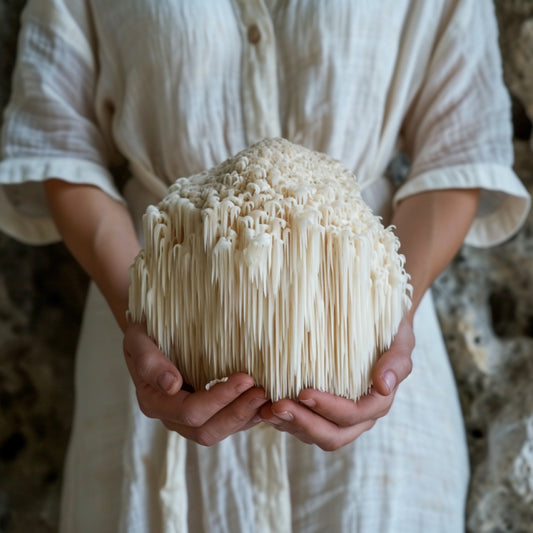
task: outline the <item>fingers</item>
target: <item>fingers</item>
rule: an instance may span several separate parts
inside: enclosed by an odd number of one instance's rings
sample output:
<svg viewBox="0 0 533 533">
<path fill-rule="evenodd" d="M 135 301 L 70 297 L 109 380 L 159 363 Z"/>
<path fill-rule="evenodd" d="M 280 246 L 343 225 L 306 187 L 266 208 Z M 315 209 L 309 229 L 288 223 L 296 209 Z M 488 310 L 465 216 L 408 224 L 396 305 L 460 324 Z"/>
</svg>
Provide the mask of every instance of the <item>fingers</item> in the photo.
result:
<svg viewBox="0 0 533 533">
<path fill-rule="evenodd" d="M 414 336 L 411 323 L 404 319 L 400 325 L 398 332 L 389 350 L 382 355 L 374 367 L 372 374 L 373 385 L 369 393 L 356 402 L 327 393 L 309 389 L 303 391 L 299 394 L 298 401 L 284 400 L 263 406 L 260 413 L 263 420 L 278 429 L 292 434 L 304 442 L 316 444 L 326 451 L 335 450 L 358 438 L 363 432 L 373 427 L 377 419 L 387 414 L 391 407 L 398 384 L 408 376 L 412 369 L 411 353 L 414 347 Z"/>
<path fill-rule="evenodd" d="M 258 424 L 262 420 L 258 415 L 259 408 L 268 401 L 265 397 L 264 389 L 255 387 L 243 393 L 230 404 L 218 411 L 201 425 L 195 426 L 179 423 L 174 420 L 164 420 L 165 426 L 169 429 L 176 431 L 185 437 L 205 446 L 210 446 L 216 444 L 230 435 L 243 430 L 248 429 Z M 191 400 L 197 393 L 189 396 Z"/>
<path fill-rule="evenodd" d="M 237 373 L 230 376 L 226 382 L 218 383 L 209 389 L 200 391 L 184 396 L 181 408 L 174 416 L 173 418 L 177 423 L 193 427 L 200 427 L 220 411 L 235 401 L 245 392 L 254 387 L 254 381 L 252 377 L 243 373 Z M 236 417 L 240 416 L 241 411 L 235 407 L 229 411 Z M 264 390 L 261 395 L 264 399 Z M 240 402 L 238 407 L 241 407 Z"/>
<path fill-rule="evenodd" d="M 218 384 L 207 391 L 201 391 L 192 393 L 182 390 L 173 395 L 166 394 L 146 383 L 136 383 L 137 398 L 141 411 L 150 418 L 156 418 L 172 423 L 195 428 L 202 426 L 219 411 L 223 409 L 234 401 L 244 392 L 253 387 L 254 383 L 252 378 L 245 374 L 235 374 L 230 376 L 227 382 Z"/>
<path fill-rule="evenodd" d="M 257 415 L 258 407 L 266 401 L 263 389 L 258 389 L 250 396 L 246 396 L 238 402 L 232 405 L 243 393 L 254 387 L 254 379 L 245 373 L 232 374 L 226 382 L 219 383 L 207 390 L 190 393 L 182 388 L 183 380 L 178 370 L 157 347 L 147 334 L 143 324 L 130 324 L 126 331 L 124 341 L 124 352 L 127 365 L 136 388 L 137 399 L 141 410 L 146 416 L 163 420 L 166 425 L 182 428 L 200 428 L 208 423 L 215 415 L 224 410 L 223 416 L 216 419 L 217 425 L 225 425 L 224 430 L 216 425 L 210 433 L 216 436 L 228 434 L 243 426 L 252 424 L 252 419 Z M 255 404 L 255 410 L 248 404 Z M 194 433 L 192 429 L 186 433 Z"/>
<path fill-rule="evenodd" d="M 341 427 L 303 406 L 289 400 L 283 400 L 269 406 L 264 406 L 261 411 L 261 415 L 266 422 L 280 430 L 288 432 L 306 443 L 315 444 L 326 451 L 334 451 L 358 438 L 361 434 L 369 429 L 375 424 L 375 420 L 367 420 L 355 425 Z"/>
<path fill-rule="evenodd" d="M 354 440 L 374 425 L 376 420 L 386 414 L 390 409 L 398 384 L 410 374 L 412 368 L 411 353 L 415 343 L 411 324 L 404 320 L 389 350 L 383 354 L 374 367 L 372 375 L 373 387 L 368 394 L 356 402 L 327 393 L 309 389 L 301 392 L 297 402 L 285 399 L 272 404 L 266 399 L 263 389 L 255 387 L 253 378 L 246 374 L 238 373 L 231 376 L 226 382 L 218 383 L 210 389 L 191 393 L 182 389 L 183 380 L 179 372 L 148 336 L 142 325 L 131 325 L 127 328 L 124 341 L 124 350 L 126 361 L 136 387 L 140 407 L 147 416 L 161 419 L 166 427 L 202 445 L 210 446 L 237 432 L 254 426 L 262 419 L 278 429 L 292 434 L 304 442 L 316 444 L 324 450 L 335 450 Z"/>
<path fill-rule="evenodd" d="M 331 394 L 310 389 L 303 390 L 299 396 L 299 401 L 309 409 L 325 418 L 338 426 L 343 427 L 352 426 L 370 420 L 375 420 L 387 414 L 393 402 L 393 395 L 385 396 L 381 395 L 373 387 L 370 392 L 361 398 L 356 402 L 352 400 L 336 396 Z"/>
</svg>

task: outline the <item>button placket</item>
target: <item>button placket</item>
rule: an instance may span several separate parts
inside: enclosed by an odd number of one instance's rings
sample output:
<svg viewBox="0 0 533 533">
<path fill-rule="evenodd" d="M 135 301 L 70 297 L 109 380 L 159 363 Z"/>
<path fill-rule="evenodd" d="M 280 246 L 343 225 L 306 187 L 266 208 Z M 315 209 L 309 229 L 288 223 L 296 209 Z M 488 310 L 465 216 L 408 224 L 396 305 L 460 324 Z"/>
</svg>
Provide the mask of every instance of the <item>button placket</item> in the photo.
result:
<svg viewBox="0 0 533 533">
<path fill-rule="evenodd" d="M 278 90 L 276 59 L 276 45 L 271 17 L 269 12 L 262 0 L 235 0 L 236 12 L 240 17 L 243 39 L 242 92 L 243 119 L 245 128 L 247 144 L 251 144 L 264 138 L 280 136 L 281 129 L 279 117 Z"/>
</svg>

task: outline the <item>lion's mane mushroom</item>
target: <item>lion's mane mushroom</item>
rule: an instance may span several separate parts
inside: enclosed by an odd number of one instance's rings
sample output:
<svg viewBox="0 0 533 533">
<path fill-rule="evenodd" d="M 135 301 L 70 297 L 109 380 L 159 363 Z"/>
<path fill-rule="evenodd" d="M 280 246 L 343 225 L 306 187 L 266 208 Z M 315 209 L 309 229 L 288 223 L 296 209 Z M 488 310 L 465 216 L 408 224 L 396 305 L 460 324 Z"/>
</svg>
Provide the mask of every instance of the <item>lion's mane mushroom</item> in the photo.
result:
<svg viewBox="0 0 533 533">
<path fill-rule="evenodd" d="M 310 387 L 355 399 L 368 392 L 372 367 L 380 353 L 388 348 L 410 303 L 408 278 L 398 240 L 391 228 L 385 228 L 363 201 L 354 175 L 332 158 L 281 139 L 265 139 L 206 172 L 177 180 L 157 207 L 149 206 L 143 218 L 145 246 L 130 269 L 129 313 L 132 321 L 146 321 L 147 332 L 176 364 L 187 382 L 197 389 L 237 371 L 248 372 L 273 400 L 288 397 L 295 398 L 301 389 Z"/>
</svg>

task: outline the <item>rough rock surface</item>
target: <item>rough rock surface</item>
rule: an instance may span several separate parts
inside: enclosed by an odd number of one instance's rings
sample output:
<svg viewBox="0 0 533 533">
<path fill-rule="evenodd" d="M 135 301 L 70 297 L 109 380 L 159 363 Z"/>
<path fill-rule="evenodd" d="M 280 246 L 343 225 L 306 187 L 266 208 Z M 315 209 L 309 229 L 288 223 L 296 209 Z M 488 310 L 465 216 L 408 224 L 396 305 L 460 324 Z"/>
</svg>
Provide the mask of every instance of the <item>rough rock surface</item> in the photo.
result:
<svg viewBox="0 0 533 533">
<path fill-rule="evenodd" d="M 57 531 L 59 494 L 62 466 L 70 428 L 73 397 L 72 381 L 73 353 L 78 333 L 87 280 L 63 246 L 32 247 L 24 246 L 0 233 L 0 532 L 24 533 L 37 531 L 45 533 Z M 0 108 L 4 107 L 8 94 L 18 26 L 18 16 L 24 0 L 0 0 Z"/>
<path fill-rule="evenodd" d="M 467 510 L 468 530 L 472 533 L 533 532 L 533 217 L 531 213 L 526 225 L 518 235 L 503 245 L 486 251 L 465 247 L 435 285 L 436 300 L 445 338 L 458 381 L 470 448 L 472 479 Z M 60 479 L 72 408 L 72 355 L 75 345 L 87 279 L 61 245 L 29 248 L 0 234 L 0 532 L 56 531 Z M 501 43 L 506 80 L 514 101 L 516 170 L 533 193 L 533 153 L 530 148 L 533 111 L 533 0 L 495 0 L 501 27 Z M 0 108 L 6 103 L 18 25 L 18 15 L 25 0 L 0 0 Z"/>
<path fill-rule="evenodd" d="M 530 214 L 527 224 L 519 234 L 507 243 L 492 249 L 463 248 L 453 263 L 434 285 L 435 298 L 444 335 L 458 383 L 469 443 L 472 477 L 467 509 L 468 526 L 471 533 L 523 532 L 533 531 L 533 386 L 533 263 L 533 218 Z M 516 168 L 531 192 L 533 188 L 533 155 L 527 141 L 515 141 Z"/>
</svg>

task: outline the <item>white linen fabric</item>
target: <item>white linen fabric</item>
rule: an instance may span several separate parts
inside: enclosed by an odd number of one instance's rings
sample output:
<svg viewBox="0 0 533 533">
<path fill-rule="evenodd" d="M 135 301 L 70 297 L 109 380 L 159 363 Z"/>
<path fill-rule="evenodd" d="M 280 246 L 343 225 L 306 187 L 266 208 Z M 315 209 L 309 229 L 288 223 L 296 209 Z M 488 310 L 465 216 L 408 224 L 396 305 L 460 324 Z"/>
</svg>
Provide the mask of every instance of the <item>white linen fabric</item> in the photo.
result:
<svg viewBox="0 0 533 533">
<path fill-rule="evenodd" d="M 97 186 L 120 202 L 126 202 L 137 224 L 146 205 L 161 198 L 174 180 L 209 168 L 263 137 L 280 136 L 338 158 L 357 175 L 367 202 L 388 222 L 394 204 L 412 194 L 434 189 L 479 187 L 483 190 L 479 210 L 466 241 L 485 247 L 508 239 L 525 220 L 531 199 L 511 169 L 512 156 L 509 101 L 502 82 L 495 20 L 491 0 L 336 0 L 194 0 L 30 0 L 24 12 L 11 100 L 4 113 L 0 170 L 0 228 L 27 243 L 45 243 L 60 239 L 44 200 L 42 181 L 50 177 Z M 372 531 L 383 532 L 462 531 L 468 472 L 466 445 L 456 390 L 429 293 L 425 298 L 415 320 L 414 371 L 400 388 L 390 413 L 353 444 L 329 454 L 261 425 L 206 449 L 167 432 L 159 422 L 145 418 L 138 410 L 121 356 L 121 335 L 96 288 L 91 287 L 77 357 L 75 419 L 65 471 L 62 512 L 62 531 L 195 531 Z M 397 191 L 385 177 L 386 167 L 400 147 L 413 162 L 407 180 Z M 127 162 L 132 177 L 122 192 L 116 185 L 110 167 Z"/>
</svg>

